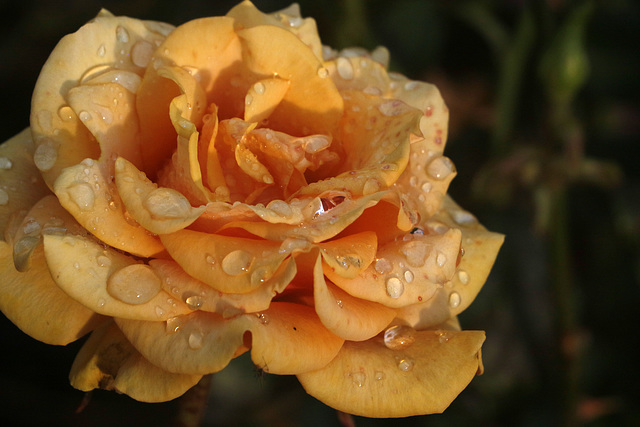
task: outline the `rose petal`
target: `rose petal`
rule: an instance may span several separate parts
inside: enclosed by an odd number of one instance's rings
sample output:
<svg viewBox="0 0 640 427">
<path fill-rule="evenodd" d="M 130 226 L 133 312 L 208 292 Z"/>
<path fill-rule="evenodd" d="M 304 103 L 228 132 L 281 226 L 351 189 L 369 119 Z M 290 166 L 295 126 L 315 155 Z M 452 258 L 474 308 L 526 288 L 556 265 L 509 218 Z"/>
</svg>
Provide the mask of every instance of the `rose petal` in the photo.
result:
<svg viewBox="0 0 640 427">
<path fill-rule="evenodd" d="M 72 386 L 83 391 L 88 391 L 98 388 L 117 391 L 124 393 L 137 400 L 147 402 L 158 402 L 170 400 L 180 396 L 200 380 L 201 375 L 189 375 L 173 374 L 156 367 L 143 358 L 130 344 L 115 324 L 109 323 L 93 333 L 78 353 L 71 369 L 70 378 Z"/>
<path fill-rule="evenodd" d="M 349 235 L 344 237 L 319 244 L 321 251 L 322 257 L 329 267 L 337 274 L 342 277 L 350 279 L 354 278 L 367 268 L 375 258 L 377 247 L 377 240 L 375 232 L 364 232 L 359 234 Z"/>
<path fill-rule="evenodd" d="M 298 378 L 307 392 L 333 408 L 356 415 L 371 417 L 402 417 L 442 412 L 467 385 L 478 371 L 481 345 L 486 337 L 483 331 L 448 332 L 448 342 L 441 343 L 437 331 L 416 332 L 416 340 L 410 347 L 400 350 L 386 348 L 380 337 L 362 342 L 346 342 L 339 354 L 325 367 L 316 371 L 298 374 Z"/>
<path fill-rule="evenodd" d="M 270 128 L 298 136 L 313 134 L 331 135 L 335 130 L 342 115 L 343 105 L 342 98 L 331 80 L 318 74 L 322 64 L 310 49 L 299 39 L 288 31 L 278 27 L 264 25 L 237 31 L 242 43 L 243 63 L 253 73 L 260 76 L 279 76 L 291 82 L 290 86 L 283 100 L 269 118 Z M 274 50 L 280 53 L 273 56 Z"/>
<path fill-rule="evenodd" d="M 156 234 L 168 234 L 185 228 L 195 221 L 205 210 L 207 206 L 201 206 L 197 208 L 192 207 L 187 199 L 181 194 L 175 190 L 167 188 L 160 188 L 148 179 L 130 162 L 122 158 L 117 158 L 115 165 L 115 181 L 124 204 L 131 217 L 144 228 Z"/>
<path fill-rule="evenodd" d="M 504 235 L 488 231 L 477 222 L 474 217 L 464 211 L 447 196 L 444 200 L 444 206 L 434 218 L 442 226 L 458 227 L 462 232 L 461 243 L 465 253 L 460 260 L 456 273 L 448 284 L 437 291 L 433 298 L 422 304 L 418 304 L 405 307 L 398 311 L 398 318 L 413 326 L 418 330 L 438 324 L 464 311 L 473 301 L 485 282 L 504 239 Z M 456 222 L 454 218 L 461 222 Z"/>
<path fill-rule="evenodd" d="M 2 278 L 0 282 L 0 309 L 4 315 L 21 329 L 25 333 L 38 340 L 48 344 L 65 345 L 81 337 L 102 323 L 105 319 L 67 296 L 56 284 L 51 277 L 45 261 L 42 246 L 37 247 L 32 254 L 32 266 L 27 272 L 19 273 L 13 266 L 11 246 L 4 242 L 0 242 L 0 274 Z"/>
<path fill-rule="evenodd" d="M 248 122 L 255 122 L 259 123 L 268 118 L 278 106 L 285 96 L 289 88 L 290 81 L 279 78 L 270 78 L 257 81 L 249 90 L 245 98 L 245 104 L 244 120 Z"/>
<path fill-rule="evenodd" d="M 271 241 L 256 240 L 227 236 L 202 233 L 189 230 L 183 230 L 170 234 L 162 235 L 161 239 L 172 258 L 189 274 L 195 278 L 222 292 L 235 293 L 246 293 L 254 290 L 273 275 L 288 254 L 284 252 L 279 252 L 280 243 Z M 194 256 L 192 248 L 198 248 L 198 256 Z"/>
<path fill-rule="evenodd" d="M 68 168 L 61 172 L 54 185 L 54 190 L 62 206 L 86 229 L 109 246 L 140 256 L 147 257 L 157 254 L 164 249 L 157 238 L 150 235 L 148 231 L 127 219 L 119 196 L 114 184 L 108 180 L 106 176 L 108 172 L 104 172 L 105 164 L 101 165 L 87 158 L 80 164 Z"/>
<path fill-rule="evenodd" d="M 350 90 L 355 90 L 369 92 L 375 92 L 379 91 L 380 94 L 387 95 L 387 91 L 390 84 L 390 79 L 384 66 L 378 62 L 370 58 L 360 56 L 348 57 L 342 56 L 332 60 L 325 62 L 325 66 L 339 91 Z"/>
<path fill-rule="evenodd" d="M 30 130 L 28 128 L 0 145 L 0 161 L 3 165 L 0 170 L 0 241 L 9 241 L 14 237 L 6 233 L 8 226 L 20 212 L 30 209 L 33 204 L 41 198 L 50 193 L 33 161 L 34 146 Z M 24 191 L 25 184 L 29 186 L 29 191 Z"/>
<path fill-rule="evenodd" d="M 321 258 L 318 257 L 314 270 L 314 299 L 316 312 L 324 325 L 334 334 L 346 340 L 353 341 L 361 341 L 369 339 L 376 335 L 394 319 L 395 311 L 380 304 L 353 297 L 338 287 L 325 281 Z"/>
<path fill-rule="evenodd" d="M 193 310 L 199 310 L 218 313 L 226 318 L 249 312 L 253 312 L 267 309 L 273 297 L 284 290 L 296 274 L 296 262 L 291 258 L 284 262 L 270 279 L 266 280 L 254 291 L 242 294 L 223 293 L 215 290 L 206 284 L 195 279 L 187 274 L 177 263 L 167 260 L 151 260 L 150 265 L 163 280 L 163 286 L 166 292 L 184 301 Z"/>
<path fill-rule="evenodd" d="M 246 351 L 243 345 L 243 337 L 247 327 L 236 318 L 227 320 L 216 314 L 198 311 L 163 322 L 157 322 L 116 318 L 116 322 L 126 337 L 139 352 L 153 364 L 169 372 L 196 375 L 206 374 L 220 371 L 235 357 Z"/>
<path fill-rule="evenodd" d="M 367 300 L 381 303 L 388 307 L 398 308 L 429 300 L 444 283 L 451 279 L 456 270 L 456 260 L 459 252 L 461 235 L 459 230 L 453 229 L 441 235 L 414 236 L 408 241 L 401 240 L 391 242 L 379 248 L 376 260 L 360 275 L 352 279 L 343 278 L 331 267 L 325 266 L 324 271 L 326 276 L 338 286 L 353 296 Z"/>
<path fill-rule="evenodd" d="M 98 159 L 100 155 L 100 147 L 94 142 L 93 137 L 74 112 L 67 105 L 66 98 L 70 89 L 89 76 L 94 75 L 97 70 L 104 70 L 106 65 L 117 64 L 118 69 L 142 74 L 143 69 L 137 65 L 140 49 L 147 44 L 152 47 L 165 37 L 154 23 L 123 17 L 115 17 L 109 14 L 101 14 L 74 33 L 64 37 L 58 44 L 43 67 L 33 93 L 31 121 L 36 149 L 50 154 L 48 161 L 41 164 L 41 168 L 45 181 L 51 187 L 63 169 L 76 164 L 86 158 Z"/>
<path fill-rule="evenodd" d="M 204 122 L 198 146 L 198 152 L 199 161 L 203 168 L 207 186 L 210 189 L 217 195 L 217 201 L 229 202 L 229 191 L 226 185 L 220 161 L 219 155 L 215 146 L 215 141 L 218 133 L 219 123 L 217 114 L 219 109 L 213 103 L 210 107 L 210 114 L 203 116 L 203 122 Z"/>
<path fill-rule="evenodd" d="M 321 368 L 331 361 L 339 351 L 344 341 L 326 329 L 317 316 L 313 308 L 301 305 L 284 302 L 273 302 L 269 309 L 256 314 L 248 314 L 241 317 L 249 326 L 252 339 L 251 353 L 252 361 L 265 372 L 283 375 L 295 374 Z"/>
<path fill-rule="evenodd" d="M 131 277 L 131 282 L 124 284 L 134 292 L 138 292 L 143 303 L 131 302 L 127 295 L 122 295 L 122 290 L 110 288 L 114 275 L 120 272 L 128 272 L 127 267 L 139 264 L 132 258 L 122 254 L 113 249 L 104 247 L 85 237 L 68 235 L 67 236 L 45 235 L 44 240 L 45 255 L 54 280 L 70 297 L 96 312 L 110 316 L 159 321 L 191 311 L 180 301 L 173 300 L 170 295 L 160 289 L 161 285 L 159 277 L 157 280 L 157 288 L 152 281 L 156 279 L 143 271 Z"/>
</svg>

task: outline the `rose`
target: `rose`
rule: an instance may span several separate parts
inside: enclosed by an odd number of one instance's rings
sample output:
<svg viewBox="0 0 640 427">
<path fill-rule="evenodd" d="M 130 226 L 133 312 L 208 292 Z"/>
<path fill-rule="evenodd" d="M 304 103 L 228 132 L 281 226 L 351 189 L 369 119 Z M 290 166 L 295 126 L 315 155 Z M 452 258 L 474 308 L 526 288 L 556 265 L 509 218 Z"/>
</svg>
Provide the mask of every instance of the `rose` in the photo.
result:
<svg viewBox="0 0 640 427">
<path fill-rule="evenodd" d="M 250 350 L 253 362 L 267 373 L 297 375 L 307 392 L 340 411 L 375 417 L 404 416 L 443 411 L 481 368 L 480 353 L 484 332 L 461 331 L 455 316 L 472 302 L 486 279 L 503 237 L 489 232 L 445 195 L 456 168 L 443 154 L 448 112 L 435 86 L 386 72 L 387 50 L 337 52 L 322 46 L 312 19 L 303 19 L 295 6 L 274 14 L 263 14 L 247 1 L 233 8 L 227 16 L 195 20 L 178 27 L 114 16 L 104 11 L 77 32 L 62 39 L 43 68 L 33 95 L 31 127 L 0 147 L 0 224 L 5 241 L 0 243 L 0 309 L 29 335 L 50 344 L 66 344 L 92 331 L 73 364 L 70 383 L 80 390 L 115 389 L 143 401 L 162 401 L 178 397 L 207 374 L 223 369 L 232 358 Z"/>
</svg>

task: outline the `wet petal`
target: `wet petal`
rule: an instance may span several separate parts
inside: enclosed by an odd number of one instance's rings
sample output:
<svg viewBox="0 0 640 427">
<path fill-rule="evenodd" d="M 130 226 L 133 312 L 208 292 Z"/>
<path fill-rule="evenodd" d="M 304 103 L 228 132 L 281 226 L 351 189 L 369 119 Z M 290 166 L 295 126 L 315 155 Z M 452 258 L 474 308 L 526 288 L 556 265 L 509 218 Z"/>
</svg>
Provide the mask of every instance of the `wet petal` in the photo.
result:
<svg viewBox="0 0 640 427">
<path fill-rule="evenodd" d="M 21 273 L 16 270 L 13 265 L 11 246 L 4 242 L 0 242 L 0 274 L 2 278 L 0 282 L 0 309 L 4 315 L 21 329 L 25 333 L 38 340 L 48 344 L 65 345 L 81 337 L 102 323 L 105 319 L 67 296 L 53 281 L 45 260 L 42 246 L 37 247 L 32 254 L 32 265 L 28 271 Z"/>
<path fill-rule="evenodd" d="M 136 222 L 146 229 L 156 234 L 167 234 L 185 228 L 195 221 L 206 208 L 206 206 L 201 206 L 197 208 L 192 207 L 187 199 L 177 191 L 169 188 L 159 187 L 148 179 L 133 164 L 122 158 L 118 158 L 115 164 L 115 180 L 119 193 L 128 212 Z"/>
<path fill-rule="evenodd" d="M 244 120 L 248 122 L 255 122 L 259 123 L 268 118 L 278 106 L 285 96 L 289 88 L 289 81 L 278 78 L 262 79 L 256 83 L 248 90 L 245 100 L 245 107 Z"/>
<path fill-rule="evenodd" d="M 10 241 L 14 236 L 7 236 L 5 231 L 9 225 L 20 211 L 26 212 L 38 200 L 50 193 L 43 181 L 39 171 L 36 167 L 33 160 L 34 146 L 30 129 L 26 129 L 0 145 L 0 240 Z M 27 185 L 30 191 L 23 191 Z"/>
<path fill-rule="evenodd" d="M 316 312 L 324 325 L 334 334 L 346 340 L 353 341 L 360 341 L 369 339 L 376 335 L 393 320 L 396 314 L 394 310 L 377 303 L 355 298 L 336 286 L 325 281 L 322 266 L 321 258 L 318 258 L 314 270 L 314 299 Z"/>
<path fill-rule="evenodd" d="M 377 245 L 377 240 L 374 232 L 364 232 L 359 234 L 349 235 L 344 237 L 319 244 L 322 256 L 327 265 L 337 274 L 343 277 L 351 279 L 357 276 L 370 265 L 376 255 Z"/>
<path fill-rule="evenodd" d="M 89 131 L 67 104 L 66 98 L 70 90 L 87 76 L 95 74 L 96 67 L 103 71 L 105 64 L 117 64 L 118 69 L 142 74 L 143 68 L 136 64 L 140 47 L 145 43 L 152 45 L 164 39 L 165 35 L 158 31 L 158 26 L 154 23 L 123 17 L 115 17 L 109 14 L 101 14 L 76 32 L 64 37 L 58 44 L 43 67 L 33 93 L 31 121 L 36 149 L 51 153 L 50 161 L 44 164 L 42 170 L 45 181 L 51 187 L 63 169 L 79 163 L 86 158 L 98 159 L 100 155 L 100 148 Z"/>
<path fill-rule="evenodd" d="M 276 242 L 209 234 L 186 230 L 182 230 L 171 234 L 161 236 L 162 241 L 170 255 L 188 273 L 197 279 L 222 292 L 237 293 L 246 293 L 254 290 L 260 286 L 263 280 L 270 278 L 275 272 L 288 254 L 279 252 L 280 243 Z M 192 248 L 198 248 L 199 256 L 193 256 Z"/>
<path fill-rule="evenodd" d="M 200 380 L 201 375 L 191 375 L 173 374 L 156 367 L 143 358 L 130 344 L 115 324 L 110 323 L 94 332 L 83 346 L 74 361 L 70 374 L 71 385 L 83 391 L 88 391 L 98 388 L 113 390 L 124 393 L 137 400 L 147 402 L 157 402 L 170 400 L 180 396 Z"/>
<path fill-rule="evenodd" d="M 373 93 L 377 92 L 386 96 L 390 81 L 386 68 L 378 62 L 370 58 L 360 56 L 346 57 L 342 56 L 326 62 L 325 65 L 332 79 L 340 91 L 347 90 L 355 90 Z"/>
<path fill-rule="evenodd" d="M 416 332 L 416 341 L 408 347 L 401 350 L 393 350 L 386 347 L 380 337 L 362 342 L 346 342 L 338 356 L 325 367 L 316 371 L 299 374 L 298 378 L 307 392 L 333 408 L 356 415 L 371 417 L 402 417 L 442 412 L 468 384 L 478 371 L 481 346 L 485 338 L 484 332 L 477 331 L 449 332 L 448 342 L 441 343 L 437 331 Z"/>
<path fill-rule="evenodd" d="M 154 365 L 170 372 L 196 375 L 217 372 L 224 368 L 230 360 L 247 350 L 243 347 L 243 338 L 246 327 L 237 318 L 226 320 L 217 314 L 198 311 L 163 322 L 156 322 L 137 320 L 131 320 L 116 318 L 116 322 L 126 337 L 139 352 Z"/>
<path fill-rule="evenodd" d="M 138 224 L 126 217 L 120 198 L 114 184 L 109 181 L 100 164 L 86 158 L 82 163 L 64 170 L 59 176 L 54 185 L 54 191 L 63 207 L 86 229 L 102 241 L 112 247 L 140 256 L 147 257 L 157 254 L 164 249 L 158 239 L 152 235 Z"/>
<path fill-rule="evenodd" d="M 299 373 L 317 369 L 324 366 L 334 358 L 340 349 L 344 341 L 326 329 L 315 313 L 314 309 L 303 305 L 281 302 L 273 302 L 269 309 L 259 313 L 243 315 L 243 319 L 249 326 L 252 338 L 251 355 L 254 364 L 269 373 L 285 375 Z"/>
<path fill-rule="evenodd" d="M 160 280 L 147 266 L 138 263 L 133 259 L 111 248 L 106 248 L 85 237 L 69 235 L 65 236 L 47 235 L 43 237 L 47 263 L 56 282 L 70 297 L 96 312 L 110 316 L 159 321 L 191 311 L 180 301 L 174 300 L 171 296 L 162 290 Z"/>
</svg>

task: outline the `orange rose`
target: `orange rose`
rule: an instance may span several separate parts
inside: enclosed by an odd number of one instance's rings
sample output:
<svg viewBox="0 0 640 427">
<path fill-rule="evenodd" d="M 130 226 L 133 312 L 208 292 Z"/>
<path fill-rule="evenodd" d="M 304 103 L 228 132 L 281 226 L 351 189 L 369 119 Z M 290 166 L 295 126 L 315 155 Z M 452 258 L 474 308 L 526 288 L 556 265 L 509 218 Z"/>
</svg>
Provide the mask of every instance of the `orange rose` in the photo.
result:
<svg viewBox="0 0 640 427">
<path fill-rule="evenodd" d="M 115 389 L 141 401 L 165 401 L 181 395 L 206 375 L 223 369 L 231 359 L 249 350 L 255 364 L 268 373 L 297 375 L 307 392 L 340 411 L 372 417 L 395 417 L 443 411 L 482 367 L 480 353 L 484 332 L 460 330 L 456 316 L 471 303 L 486 279 L 503 237 L 489 232 L 444 194 L 456 171 L 451 161 L 442 155 L 447 133 L 448 112 L 435 86 L 386 71 L 386 49 L 369 53 L 353 49 L 339 53 L 322 46 L 313 20 L 301 18 L 296 5 L 275 14 L 263 14 L 246 0 L 223 17 L 197 19 L 179 27 L 111 15 L 106 10 L 76 32 L 62 39 L 43 68 L 33 95 L 31 127 L 0 147 L 0 225 L 5 241 L 0 243 L 0 309 L 32 337 L 51 344 L 67 344 L 92 331 L 71 369 L 71 385 L 82 390 Z"/>
</svg>

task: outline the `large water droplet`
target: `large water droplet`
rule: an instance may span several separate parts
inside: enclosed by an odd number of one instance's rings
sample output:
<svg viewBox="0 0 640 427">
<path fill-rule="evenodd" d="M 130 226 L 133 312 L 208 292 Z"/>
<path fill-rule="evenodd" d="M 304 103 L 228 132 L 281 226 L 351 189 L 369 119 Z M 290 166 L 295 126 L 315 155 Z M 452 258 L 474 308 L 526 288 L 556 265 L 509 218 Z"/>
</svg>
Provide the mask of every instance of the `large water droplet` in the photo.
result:
<svg viewBox="0 0 640 427">
<path fill-rule="evenodd" d="M 203 297 L 199 295 L 192 295 L 185 299 L 186 304 L 190 310 L 198 310 L 203 305 L 204 301 Z"/>
<path fill-rule="evenodd" d="M 149 63 L 154 51 L 154 46 L 150 43 L 144 40 L 140 40 L 133 45 L 131 51 L 131 59 L 134 65 L 139 67 L 146 68 Z"/>
<path fill-rule="evenodd" d="M 148 265 L 142 264 L 132 264 L 117 271 L 110 276 L 107 282 L 107 292 L 113 297 L 128 304 L 143 304 L 154 298 L 161 291 L 161 280 Z"/>
<path fill-rule="evenodd" d="M 406 348 L 412 345 L 415 341 L 416 330 L 409 326 L 399 325 L 394 325 L 386 330 L 384 334 L 384 343 L 387 348 L 394 350 L 398 350 Z"/>
<path fill-rule="evenodd" d="M 337 60 L 337 70 L 338 74 L 342 79 L 346 80 L 350 80 L 354 78 L 354 70 L 351 61 L 343 57 L 339 57 Z"/>
<path fill-rule="evenodd" d="M 116 29 L 116 37 L 119 42 L 124 43 L 128 43 L 129 41 L 129 34 L 127 30 L 123 27 L 119 25 Z"/>
<path fill-rule="evenodd" d="M 443 180 L 448 177 L 451 173 L 455 172 L 455 167 L 453 163 L 449 158 L 444 156 L 440 156 L 432 160 L 427 167 L 427 173 L 433 178 L 439 180 Z"/>
<path fill-rule="evenodd" d="M 191 211 L 191 206 L 187 198 L 177 191 L 170 188 L 160 187 L 150 192 L 142 204 L 150 213 L 154 219 L 166 219 L 183 218 L 189 215 Z"/>
<path fill-rule="evenodd" d="M 5 157 L 0 157 L 0 169 L 2 169 L 6 170 L 11 169 L 12 165 L 13 165 L 11 160 L 9 158 Z"/>
<path fill-rule="evenodd" d="M 414 240 L 408 242 L 402 246 L 401 251 L 405 256 L 408 264 L 413 267 L 418 268 L 423 266 L 428 255 L 429 248 L 427 244 L 421 241 Z"/>
<path fill-rule="evenodd" d="M 407 283 L 411 283 L 414 279 L 414 273 L 410 270 L 406 270 L 404 273 L 404 278 Z"/>
<path fill-rule="evenodd" d="M 83 211 L 91 210 L 93 208 L 95 201 L 95 194 L 93 189 L 90 184 L 82 182 L 81 183 L 77 183 L 70 186 L 67 191 L 72 201 Z"/>
<path fill-rule="evenodd" d="M 34 163 L 39 170 L 44 172 L 50 170 L 56 163 L 58 154 L 57 150 L 53 145 L 53 143 L 48 141 L 39 145 L 36 149 L 34 153 Z"/>
<path fill-rule="evenodd" d="M 223 271 L 229 275 L 236 276 L 244 273 L 248 271 L 254 259 L 253 255 L 243 250 L 236 250 L 226 255 L 222 261 L 222 267 Z"/>
<path fill-rule="evenodd" d="M 403 294 L 404 290 L 404 285 L 398 277 L 392 276 L 386 279 L 386 291 L 389 296 L 394 299 L 399 298 Z"/>
<path fill-rule="evenodd" d="M 375 261 L 374 268 L 379 274 L 386 274 L 392 271 L 393 270 L 393 266 L 391 262 L 387 259 L 385 258 L 379 258 Z"/>
<path fill-rule="evenodd" d="M 450 294 L 449 299 L 449 306 L 454 309 L 458 307 L 459 306 L 461 302 L 461 298 L 460 294 L 454 291 Z"/>
<path fill-rule="evenodd" d="M 188 344 L 191 349 L 195 350 L 199 349 L 203 347 L 204 339 L 203 333 L 199 331 L 191 332 L 188 338 Z"/>
</svg>

